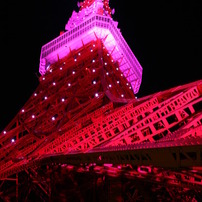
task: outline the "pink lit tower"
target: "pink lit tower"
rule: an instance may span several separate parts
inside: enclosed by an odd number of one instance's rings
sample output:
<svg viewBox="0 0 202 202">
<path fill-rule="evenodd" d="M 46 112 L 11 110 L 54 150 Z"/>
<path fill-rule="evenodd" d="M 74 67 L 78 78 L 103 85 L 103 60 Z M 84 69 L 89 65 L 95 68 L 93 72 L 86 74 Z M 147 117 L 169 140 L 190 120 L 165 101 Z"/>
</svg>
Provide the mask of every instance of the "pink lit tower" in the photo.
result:
<svg viewBox="0 0 202 202">
<path fill-rule="evenodd" d="M 118 27 L 118 22 L 115 22 L 112 18 L 112 14 L 115 12 L 109 6 L 109 0 L 88 0 L 77 4 L 81 8 L 77 14 L 74 10 L 71 17 L 68 21 L 65 27 L 66 32 L 62 33 L 60 36 L 46 44 L 42 47 L 41 51 L 39 72 L 44 76 L 50 66 L 61 59 L 70 54 L 76 59 L 77 59 L 79 55 L 73 54 L 72 51 L 82 49 L 85 45 L 89 45 L 94 43 L 100 41 L 98 61 L 102 58 L 102 54 L 106 53 L 109 58 L 108 60 L 112 66 L 117 66 L 117 73 L 112 73 L 117 76 L 121 74 L 123 78 L 125 78 L 130 86 L 135 95 L 137 93 L 140 87 L 142 76 L 142 68 L 135 56 L 124 39 Z M 92 51 L 96 48 L 93 46 L 88 48 Z M 104 60 L 99 66 L 106 65 Z M 87 50 L 82 54 L 88 54 Z M 88 56 L 92 58 L 93 52 L 91 52 L 92 54 Z M 117 98 L 121 98 L 120 96 L 116 96 Z M 107 49 L 103 52 L 103 49 Z M 113 77 L 110 74 L 109 77 Z"/>
<path fill-rule="evenodd" d="M 109 7 L 109 0 L 87 0 L 78 3 L 79 11 L 73 12 L 65 27 L 65 32 L 61 32 L 59 36 L 43 46 L 41 50 L 39 69 L 40 74 L 39 85 L 19 112 L 0 134 L 0 201 L 157 201 L 200 201 L 202 194 L 202 116 L 201 112 L 202 94 L 202 80 L 197 81 L 140 98 L 135 96 L 139 90 L 142 78 L 142 67 L 121 34 L 118 24 L 112 17 L 114 10 Z"/>
</svg>

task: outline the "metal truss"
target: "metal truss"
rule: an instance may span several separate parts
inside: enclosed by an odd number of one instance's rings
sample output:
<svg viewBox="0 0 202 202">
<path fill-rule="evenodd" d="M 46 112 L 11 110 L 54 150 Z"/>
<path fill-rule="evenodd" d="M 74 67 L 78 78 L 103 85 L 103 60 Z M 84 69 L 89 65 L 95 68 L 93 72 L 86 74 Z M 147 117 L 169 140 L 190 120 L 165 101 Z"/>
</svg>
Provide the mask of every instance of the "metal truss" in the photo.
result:
<svg viewBox="0 0 202 202">
<path fill-rule="evenodd" d="M 27 200 L 33 195 L 44 202 L 53 197 L 52 186 L 55 166 L 66 171 L 68 178 L 74 186 L 74 190 L 80 193 L 80 200 L 84 200 L 80 185 L 84 183 L 78 182 L 73 176 L 79 173 L 86 176 L 90 173 L 98 178 L 106 176 L 124 179 L 130 179 L 130 186 L 126 183 L 120 183 L 127 189 L 127 195 L 119 196 L 130 201 L 134 198 L 143 198 L 143 190 L 139 190 L 136 185 L 131 186 L 134 179 L 144 183 L 156 184 L 159 190 L 166 189 L 170 197 L 175 197 L 173 186 L 181 190 L 184 195 L 190 189 L 192 193 L 201 190 L 202 184 L 201 168 L 202 164 L 202 130 L 201 125 L 202 121 L 201 108 L 202 81 L 197 81 L 140 98 L 136 98 L 131 89 L 130 85 L 119 69 L 119 62 L 113 60 L 100 39 L 96 39 L 76 50 L 71 50 L 70 54 L 51 65 L 44 76 L 39 77 L 40 84 L 22 109 L 0 135 L 0 191 L 0 196 L 3 200 L 8 201 L 13 198 L 19 198 L 23 197 Z M 23 179 L 28 185 L 25 196 L 21 193 L 19 184 Z M 73 173 L 68 173 L 71 166 Z M 192 194 L 188 195 L 193 199 Z M 101 184 L 105 182 L 101 179 Z"/>
</svg>

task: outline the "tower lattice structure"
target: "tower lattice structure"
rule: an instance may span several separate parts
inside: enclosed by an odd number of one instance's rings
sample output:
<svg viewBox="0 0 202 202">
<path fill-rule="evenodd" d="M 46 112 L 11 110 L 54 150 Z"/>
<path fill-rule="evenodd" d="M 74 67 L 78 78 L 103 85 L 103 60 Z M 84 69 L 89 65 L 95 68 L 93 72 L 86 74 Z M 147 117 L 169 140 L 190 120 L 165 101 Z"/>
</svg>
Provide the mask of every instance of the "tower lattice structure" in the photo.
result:
<svg viewBox="0 0 202 202">
<path fill-rule="evenodd" d="M 142 67 L 122 36 L 117 23 L 112 18 L 114 11 L 109 5 L 109 0 L 88 0 L 78 3 L 79 11 L 73 12 L 65 27 L 65 32 L 55 39 L 44 45 L 41 49 L 39 68 L 40 76 L 38 86 L 32 95 L 19 112 L 0 134 L 0 200 L 5 201 L 126 201 L 200 201 L 202 194 L 202 125 L 201 103 L 202 85 L 201 80 L 175 87 L 140 98 L 135 95 L 140 88 L 142 77 Z"/>
</svg>

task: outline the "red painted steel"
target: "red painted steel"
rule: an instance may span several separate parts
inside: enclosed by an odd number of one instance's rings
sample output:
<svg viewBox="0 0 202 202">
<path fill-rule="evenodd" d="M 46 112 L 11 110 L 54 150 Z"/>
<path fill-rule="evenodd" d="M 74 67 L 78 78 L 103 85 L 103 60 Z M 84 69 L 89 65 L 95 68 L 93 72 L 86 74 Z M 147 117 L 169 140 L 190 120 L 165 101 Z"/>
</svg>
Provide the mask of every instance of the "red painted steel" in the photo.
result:
<svg viewBox="0 0 202 202">
<path fill-rule="evenodd" d="M 96 36 L 96 40 L 92 40 L 78 48 L 70 51 L 67 55 L 50 64 L 43 75 L 39 79 L 39 85 L 20 111 L 2 132 L 0 136 L 0 191 L 0 198 L 7 200 L 13 198 L 10 192 L 8 199 L 3 193 L 4 189 L 12 188 L 12 184 L 6 182 L 15 181 L 17 185 L 15 191 L 17 200 L 19 196 L 19 186 L 21 175 L 37 184 L 33 189 L 42 199 L 45 195 L 51 198 L 51 179 L 50 175 L 53 171 L 54 166 L 58 166 L 66 172 L 76 171 L 76 173 L 88 173 L 93 171 L 95 174 L 117 178 L 121 176 L 127 179 L 138 179 L 152 182 L 166 187 L 173 186 L 180 187 L 186 194 L 188 190 L 202 190 L 202 131 L 201 127 L 202 121 L 201 107 L 202 99 L 202 80 L 193 82 L 140 98 L 135 97 L 131 84 L 127 79 L 128 75 L 121 71 L 122 59 L 113 60 L 112 54 L 114 50 L 109 52 L 103 43 L 104 39 Z M 111 16 L 111 11 L 108 0 L 104 0 L 104 6 L 99 12 L 106 12 Z M 86 9 L 96 1 L 91 0 L 80 3 L 80 10 Z M 29 188 L 26 198 L 30 193 L 32 188 Z M 167 188 L 170 194 L 172 189 Z M 42 177 L 38 174 L 42 172 Z"/>
</svg>

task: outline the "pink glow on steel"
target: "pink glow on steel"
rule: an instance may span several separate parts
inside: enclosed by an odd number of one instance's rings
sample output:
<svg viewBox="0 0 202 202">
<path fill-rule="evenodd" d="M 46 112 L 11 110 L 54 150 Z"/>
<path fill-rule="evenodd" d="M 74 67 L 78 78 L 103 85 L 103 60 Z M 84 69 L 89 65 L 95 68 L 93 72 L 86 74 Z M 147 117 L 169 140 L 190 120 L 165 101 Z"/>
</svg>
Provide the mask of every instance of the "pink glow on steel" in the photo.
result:
<svg viewBox="0 0 202 202">
<path fill-rule="evenodd" d="M 139 166 L 137 170 L 139 172 L 142 174 L 146 174 L 151 173 L 151 167 L 147 166 Z"/>
<path fill-rule="evenodd" d="M 114 165 L 112 164 L 105 163 L 104 166 L 107 167 L 112 167 Z"/>
<path fill-rule="evenodd" d="M 62 58 L 69 54 L 70 50 L 77 49 L 88 43 L 90 41 L 96 40 L 98 38 L 103 40 L 104 45 L 103 49 L 107 49 L 109 53 L 106 55 L 112 57 L 111 61 L 118 61 L 122 58 L 120 65 L 120 71 L 125 73 L 121 75 L 126 77 L 132 88 L 134 93 L 137 93 L 140 87 L 142 78 L 142 68 L 135 56 L 130 49 L 126 42 L 122 36 L 120 31 L 118 28 L 118 23 L 114 21 L 111 16 L 111 11 L 108 0 L 95 0 L 88 3 L 88 1 L 85 1 L 80 4 L 80 8 L 79 12 L 73 11 L 72 15 L 68 21 L 65 27 L 66 32 L 65 32 L 55 39 L 44 45 L 41 50 L 40 63 L 39 67 L 39 71 L 41 75 L 45 75 L 51 64 L 55 63 L 59 59 L 57 58 Z M 92 52 L 95 46 L 89 50 Z M 78 60 L 74 58 L 75 62 Z M 105 62 L 104 65 L 108 65 Z M 59 69 L 62 70 L 62 67 Z"/>
<path fill-rule="evenodd" d="M 202 121 L 202 115 L 198 105 L 202 100 L 202 81 L 181 86 L 141 98 L 137 98 L 129 89 L 138 90 L 138 80 L 133 81 L 135 70 L 139 64 L 128 70 L 128 64 L 136 63 L 132 54 L 127 54 L 123 56 L 124 64 L 118 59 L 121 53 L 125 53 L 124 49 L 117 45 L 122 42 L 110 32 L 111 27 L 105 28 L 97 24 L 98 30 L 90 29 L 88 33 L 84 33 L 83 38 L 78 38 L 70 42 L 71 47 L 66 47 L 67 53 L 62 47 L 45 58 L 47 66 L 45 70 L 50 69 L 39 79 L 44 81 L 38 87 L 36 97 L 32 95 L 24 107 L 9 125 L 5 129 L 0 137 L 1 160 L 0 165 L 0 179 L 3 180 L 28 168 L 34 164 L 33 170 L 36 174 L 41 166 L 40 160 L 53 164 L 56 156 L 57 165 L 65 169 L 83 173 L 91 171 L 101 174 L 104 181 L 106 175 L 113 177 L 123 176 L 132 179 L 142 178 L 146 181 L 150 177 L 157 182 L 164 183 L 166 178 L 173 184 L 182 188 L 181 184 L 202 185 L 201 170 L 201 163 L 200 148 L 202 144 Z M 69 156 L 68 160 L 79 161 L 75 167 L 60 161 Z M 178 169 L 176 173 L 171 170 L 170 165 Z M 99 14 L 98 19 L 95 23 L 103 23 Z M 59 59 L 53 63 L 56 52 Z M 169 172 L 164 172 L 165 166 L 169 166 Z M 107 17 L 102 14 L 103 20 L 112 19 Z M 75 55 L 83 55 L 78 58 L 75 62 Z M 91 18 L 85 15 L 85 22 Z M 187 178 L 187 172 L 191 172 L 190 178 Z M 102 68 L 104 75 L 99 75 Z M 61 57 L 62 53 L 66 54 L 65 58 Z M 107 37 L 101 33 L 110 34 Z M 54 74 L 49 73 L 53 68 Z M 109 21 L 112 25 L 115 21 Z M 81 9 L 85 11 L 88 7 Z M 183 170 L 179 171 L 182 165 Z M 185 159 L 185 168 L 183 165 Z M 65 33 L 60 36 L 64 37 Z M 96 58 L 95 62 L 91 61 Z M 37 182 L 40 186 L 39 179 Z M 82 39 L 79 43 L 78 39 Z"/>
</svg>

